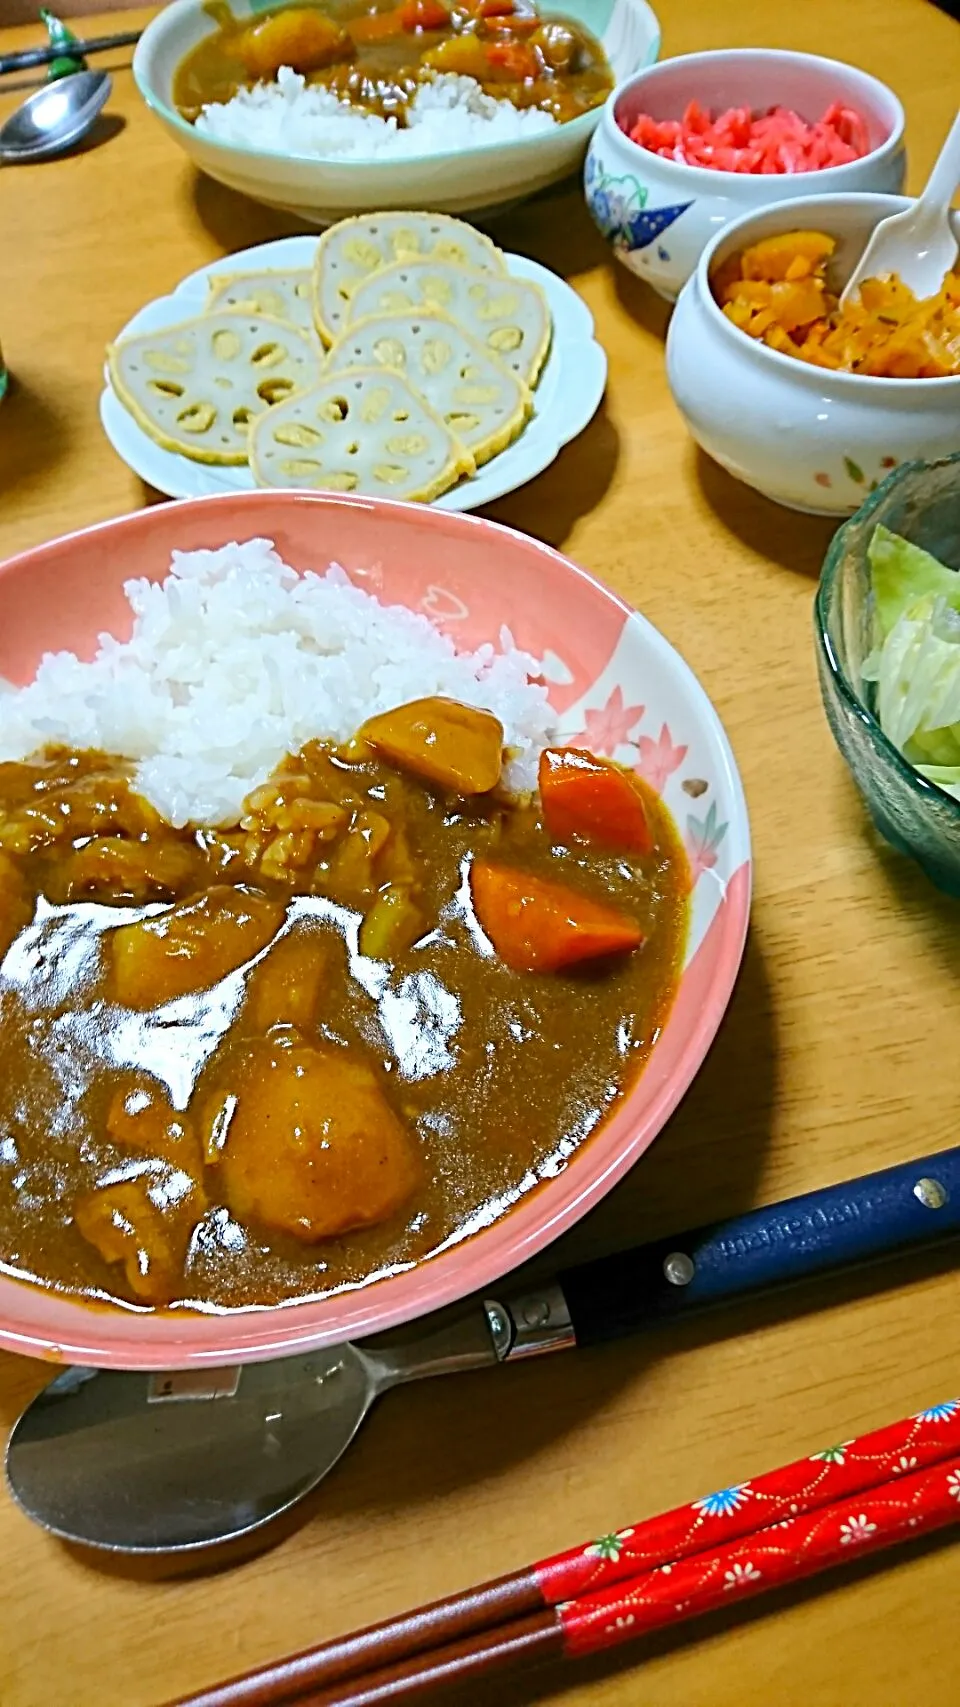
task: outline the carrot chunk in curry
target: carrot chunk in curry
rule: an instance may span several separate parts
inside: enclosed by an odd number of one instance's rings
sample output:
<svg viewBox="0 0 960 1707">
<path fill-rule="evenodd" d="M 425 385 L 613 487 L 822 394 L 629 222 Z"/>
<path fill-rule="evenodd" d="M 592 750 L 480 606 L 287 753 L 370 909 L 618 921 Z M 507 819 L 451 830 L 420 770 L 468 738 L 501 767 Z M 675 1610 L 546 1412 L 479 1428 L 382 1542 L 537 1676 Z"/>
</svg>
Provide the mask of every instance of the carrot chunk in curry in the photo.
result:
<svg viewBox="0 0 960 1707">
<path fill-rule="evenodd" d="M 577 748 L 544 749 L 539 762 L 539 786 L 545 821 L 552 834 L 562 841 L 574 838 L 602 847 L 644 855 L 651 853 L 653 836 L 640 782 L 620 767 Z"/>
<path fill-rule="evenodd" d="M 504 730 L 491 714 L 435 697 L 375 719 L 343 747 L 312 740 L 248 796 L 237 824 L 171 826 L 135 789 L 131 764 L 108 755 L 57 749 L 0 769 L 0 1268 L 83 1297 L 158 1307 L 241 1309 L 356 1286 L 416 1262 L 500 1215 L 588 1139 L 640 1071 L 670 1009 L 682 962 L 690 878 L 677 831 L 659 799 L 606 760 L 553 748 L 543 762 L 542 798 L 513 795 L 503 786 Z"/>
<path fill-rule="evenodd" d="M 644 937 L 637 923 L 625 915 L 591 900 L 569 886 L 524 872 L 477 860 L 471 870 L 471 883 L 474 905 L 479 922 L 501 958 L 516 971 L 553 972 L 582 961 L 629 952 L 640 947 Z"/>
</svg>

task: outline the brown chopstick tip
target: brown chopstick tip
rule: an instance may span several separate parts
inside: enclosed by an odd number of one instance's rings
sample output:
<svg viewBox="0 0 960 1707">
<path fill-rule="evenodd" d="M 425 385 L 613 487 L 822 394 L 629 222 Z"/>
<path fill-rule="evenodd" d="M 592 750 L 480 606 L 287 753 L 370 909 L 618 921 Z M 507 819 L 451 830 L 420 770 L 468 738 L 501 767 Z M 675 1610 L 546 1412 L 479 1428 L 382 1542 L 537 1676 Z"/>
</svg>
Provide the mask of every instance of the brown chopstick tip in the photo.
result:
<svg viewBox="0 0 960 1707">
<path fill-rule="evenodd" d="M 423 1654 L 413 1655 L 399 1663 L 299 1698 L 298 1707 L 386 1707 L 389 1703 L 417 1701 L 444 1690 L 456 1691 L 495 1673 L 499 1681 L 509 1674 L 564 1657 L 564 1640 L 559 1616 L 555 1609 L 547 1609 Z"/>
<path fill-rule="evenodd" d="M 283 1707 L 287 1704 L 324 1699 L 321 1692 L 414 1659 L 429 1650 L 441 1650 L 451 1644 L 470 1641 L 487 1630 L 496 1634 L 502 1627 L 544 1610 L 545 1603 L 534 1572 L 525 1570 L 494 1579 L 463 1592 L 432 1602 L 414 1611 L 363 1628 L 172 1702 L 168 1707 Z"/>
</svg>

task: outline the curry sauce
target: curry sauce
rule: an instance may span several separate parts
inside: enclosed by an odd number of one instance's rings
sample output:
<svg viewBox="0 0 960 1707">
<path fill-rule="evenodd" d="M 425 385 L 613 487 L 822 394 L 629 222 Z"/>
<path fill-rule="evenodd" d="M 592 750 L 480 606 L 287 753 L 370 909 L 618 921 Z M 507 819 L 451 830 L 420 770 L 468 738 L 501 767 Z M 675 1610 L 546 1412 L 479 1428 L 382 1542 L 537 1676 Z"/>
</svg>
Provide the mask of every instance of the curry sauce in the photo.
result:
<svg viewBox="0 0 960 1707">
<path fill-rule="evenodd" d="M 613 86 L 613 74 L 600 44 L 574 19 L 540 16 L 530 7 L 504 0 L 406 0 L 395 6 L 388 0 L 332 0 L 327 6 L 297 5 L 273 9 L 240 21 L 222 0 L 211 0 L 205 9 L 219 27 L 196 44 L 178 65 L 173 79 L 173 98 L 181 113 L 192 122 L 205 104 L 228 102 L 238 91 L 275 78 L 281 67 L 288 67 L 352 105 L 404 125 L 406 106 L 421 84 L 439 73 L 472 77 L 490 95 L 520 108 L 539 108 L 563 123 L 603 103 Z"/>
<path fill-rule="evenodd" d="M 670 815 L 648 790 L 649 852 L 627 854 L 550 835 L 540 805 L 493 790 L 469 794 L 410 773 L 362 742 L 341 750 L 312 742 L 248 799 L 240 826 L 174 829 L 131 787 L 132 766 L 101 754 L 60 750 L 0 767 L 0 1269 L 73 1294 L 140 1307 L 241 1308 L 330 1293 L 412 1265 L 495 1220 L 523 1195 L 564 1168 L 640 1072 L 668 1012 L 682 967 L 689 870 Z M 518 970 L 493 948 L 472 901 L 471 871 L 482 864 L 549 886 L 560 876 L 585 907 L 613 909 L 643 947 L 551 971 Z"/>
</svg>

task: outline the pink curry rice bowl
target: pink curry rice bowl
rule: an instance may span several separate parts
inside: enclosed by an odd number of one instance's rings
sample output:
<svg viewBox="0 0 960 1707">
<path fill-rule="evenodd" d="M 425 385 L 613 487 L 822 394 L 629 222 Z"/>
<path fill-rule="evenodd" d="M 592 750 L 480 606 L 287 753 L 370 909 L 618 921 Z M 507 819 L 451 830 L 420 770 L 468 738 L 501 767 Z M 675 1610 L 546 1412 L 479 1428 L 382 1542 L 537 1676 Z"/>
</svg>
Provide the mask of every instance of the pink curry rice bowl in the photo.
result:
<svg viewBox="0 0 960 1707">
<path fill-rule="evenodd" d="M 303 493 L 244 493 L 160 505 L 48 543 L 0 565 L 0 675 L 18 687 L 31 681 L 44 654 L 65 651 L 92 660 L 104 632 L 126 641 L 133 621 L 123 586 L 134 576 L 164 582 L 174 553 L 218 549 L 234 541 L 271 540 L 284 563 L 300 574 L 338 564 L 352 584 L 381 601 L 422 613 L 462 652 L 500 641 L 504 625 L 521 651 L 534 655 L 556 724 L 555 744 L 578 744 L 635 772 L 669 811 L 689 863 L 689 922 L 681 976 L 672 1007 L 645 1063 L 588 1137 L 490 1224 L 406 1267 L 318 1297 L 238 1309 L 140 1309 L 79 1298 L 0 1272 L 0 1345 L 15 1352 L 101 1367 L 151 1369 L 225 1365 L 282 1356 L 384 1330 L 484 1288 L 549 1244 L 595 1205 L 636 1162 L 661 1130 L 698 1071 L 730 999 L 744 946 L 750 903 L 750 839 L 742 787 L 729 744 L 714 708 L 687 665 L 655 629 L 591 576 L 548 547 L 483 519 L 381 501 Z"/>
</svg>

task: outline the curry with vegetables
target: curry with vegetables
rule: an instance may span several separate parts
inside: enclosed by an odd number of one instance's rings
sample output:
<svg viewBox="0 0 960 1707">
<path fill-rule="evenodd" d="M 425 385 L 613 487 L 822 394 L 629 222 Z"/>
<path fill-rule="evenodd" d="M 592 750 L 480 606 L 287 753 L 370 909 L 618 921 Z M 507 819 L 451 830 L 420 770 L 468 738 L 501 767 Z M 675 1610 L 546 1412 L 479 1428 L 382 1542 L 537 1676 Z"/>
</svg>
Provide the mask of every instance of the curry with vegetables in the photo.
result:
<svg viewBox="0 0 960 1707">
<path fill-rule="evenodd" d="M 539 108 L 563 123 L 603 103 L 613 86 L 613 74 L 599 43 L 574 20 L 540 15 L 524 0 L 402 0 L 399 5 L 383 0 L 372 6 L 351 0 L 333 0 L 329 6 L 294 5 L 261 13 L 253 19 L 237 20 L 221 0 L 211 0 L 205 9 L 219 27 L 190 50 L 174 73 L 173 99 L 184 116 L 193 121 L 205 104 L 227 102 L 239 89 L 274 80 L 281 67 L 288 67 L 352 105 L 403 124 L 406 107 L 420 85 L 438 73 L 470 76 L 489 94 L 520 108 Z"/>
<path fill-rule="evenodd" d="M 433 698 L 372 718 L 346 747 L 309 743 L 248 797 L 238 826 L 172 828 L 132 786 L 132 765 L 101 754 L 60 749 L 0 767 L 0 1268 L 73 1294 L 140 1307 L 241 1308 L 331 1292 L 407 1267 L 495 1220 L 537 1183 L 559 1172 L 630 1086 L 664 1024 L 680 973 L 687 917 L 688 867 L 672 821 L 659 799 L 632 775 L 579 749 L 550 748 L 541 756 L 539 797 L 521 800 L 503 788 L 503 728 L 492 714 Z"/>
</svg>

